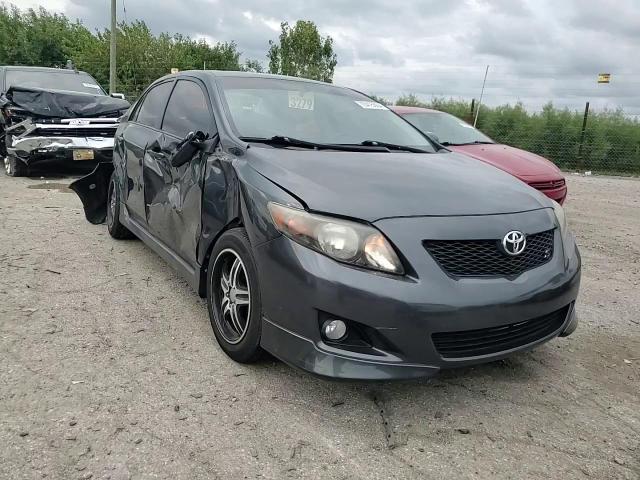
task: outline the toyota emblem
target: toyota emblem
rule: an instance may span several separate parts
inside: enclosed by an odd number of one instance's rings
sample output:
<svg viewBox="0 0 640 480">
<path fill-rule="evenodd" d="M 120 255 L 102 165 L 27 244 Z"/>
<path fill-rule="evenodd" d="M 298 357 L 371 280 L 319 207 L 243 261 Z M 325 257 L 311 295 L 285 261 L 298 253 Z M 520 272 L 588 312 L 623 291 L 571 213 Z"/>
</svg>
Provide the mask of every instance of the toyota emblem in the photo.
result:
<svg viewBox="0 0 640 480">
<path fill-rule="evenodd" d="M 518 231 L 509 231 L 504 237 L 502 241 L 502 245 L 504 250 L 508 255 L 515 256 L 519 255 L 525 250 L 526 244 L 526 237 L 522 232 Z"/>
</svg>

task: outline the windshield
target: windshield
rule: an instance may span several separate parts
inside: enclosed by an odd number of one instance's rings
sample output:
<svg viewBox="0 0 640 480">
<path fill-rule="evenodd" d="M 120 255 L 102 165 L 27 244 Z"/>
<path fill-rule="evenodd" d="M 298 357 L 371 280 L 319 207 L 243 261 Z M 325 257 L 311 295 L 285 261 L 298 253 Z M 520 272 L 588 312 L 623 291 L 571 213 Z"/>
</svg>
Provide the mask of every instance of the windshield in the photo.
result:
<svg viewBox="0 0 640 480">
<path fill-rule="evenodd" d="M 29 88 L 32 87 L 44 89 L 62 90 L 95 94 L 104 95 L 105 93 L 93 77 L 85 73 L 78 73 L 62 70 L 60 72 L 41 70 L 7 70 L 6 75 L 6 88 L 13 86 L 25 87 Z"/>
<path fill-rule="evenodd" d="M 403 117 L 425 133 L 429 135 L 435 135 L 438 142 L 451 145 L 457 145 L 473 143 L 494 143 L 491 139 L 472 126 L 452 115 L 441 112 L 425 112 L 423 113 L 408 114 Z"/>
<path fill-rule="evenodd" d="M 222 77 L 220 81 L 232 122 L 240 137 L 267 138 L 277 136 L 288 137 L 315 143 L 360 145 L 364 141 L 374 141 L 419 148 L 428 152 L 436 151 L 431 143 L 418 131 L 384 106 L 354 91 L 329 85 L 281 79 L 253 77 Z"/>
</svg>

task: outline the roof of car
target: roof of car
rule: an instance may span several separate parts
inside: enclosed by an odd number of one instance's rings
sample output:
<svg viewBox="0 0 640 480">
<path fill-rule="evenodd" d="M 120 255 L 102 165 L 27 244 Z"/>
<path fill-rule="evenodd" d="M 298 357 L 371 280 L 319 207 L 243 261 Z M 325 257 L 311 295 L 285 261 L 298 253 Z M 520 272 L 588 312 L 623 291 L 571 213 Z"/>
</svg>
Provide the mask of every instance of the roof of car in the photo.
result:
<svg viewBox="0 0 640 480">
<path fill-rule="evenodd" d="M 389 108 L 395 112 L 399 114 L 405 114 L 426 113 L 442 113 L 438 111 L 431 109 L 421 107 L 405 106 L 390 106 Z"/>
<path fill-rule="evenodd" d="M 173 74 L 168 74 L 157 80 L 175 77 L 182 75 L 188 75 L 203 79 L 203 78 L 208 77 L 221 78 L 219 77 L 250 78 L 268 78 L 319 84 L 324 85 L 328 83 L 304 78 L 281 75 L 261 73 L 252 72 L 234 71 L 210 70 L 186 70 Z M 338 87 L 342 89 L 346 87 Z M 329 84 L 335 86 L 337 85 Z"/>
<path fill-rule="evenodd" d="M 40 67 L 38 66 L 25 66 L 13 65 L 11 66 L 0 66 L 0 68 L 7 70 L 32 71 L 49 72 L 53 72 L 73 74 L 77 74 L 81 73 L 84 74 L 87 72 L 75 70 L 63 68 Z"/>
</svg>

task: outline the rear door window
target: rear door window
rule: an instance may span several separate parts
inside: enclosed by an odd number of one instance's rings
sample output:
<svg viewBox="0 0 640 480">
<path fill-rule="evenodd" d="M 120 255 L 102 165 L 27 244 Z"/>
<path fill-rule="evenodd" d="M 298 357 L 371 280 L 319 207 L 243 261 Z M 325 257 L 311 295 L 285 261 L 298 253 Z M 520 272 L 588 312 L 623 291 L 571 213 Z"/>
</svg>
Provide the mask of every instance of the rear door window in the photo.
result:
<svg viewBox="0 0 640 480">
<path fill-rule="evenodd" d="M 159 129 L 162 122 L 162 118 L 168 97 L 170 93 L 173 82 L 165 82 L 154 87 L 148 91 L 137 113 L 135 121 L 148 126 Z"/>
<path fill-rule="evenodd" d="M 191 132 L 195 132 L 200 131 L 211 136 L 215 130 L 213 118 L 209 108 L 208 101 L 203 90 L 197 83 L 187 80 L 179 80 L 171 96 L 165 113 L 162 130 L 181 139 L 186 137 Z"/>
</svg>

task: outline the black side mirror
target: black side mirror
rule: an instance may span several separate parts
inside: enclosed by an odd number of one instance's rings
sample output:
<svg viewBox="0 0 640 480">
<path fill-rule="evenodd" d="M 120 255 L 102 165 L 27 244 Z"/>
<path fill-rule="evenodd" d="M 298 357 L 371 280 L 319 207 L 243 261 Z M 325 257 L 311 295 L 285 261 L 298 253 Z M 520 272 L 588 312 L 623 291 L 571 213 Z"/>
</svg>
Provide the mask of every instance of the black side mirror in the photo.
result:
<svg viewBox="0 0 640 480">
<path fill-rule="evenodd" d="M 171 160 L 171 165 L 174 167 L 180 167 L 189 161 L 197 151 L 206 149 L 208 145 L 207 137 L 201 130 L 196 132 L 190 132 L 178 146 L 176 151 Z"/>
</svg>

